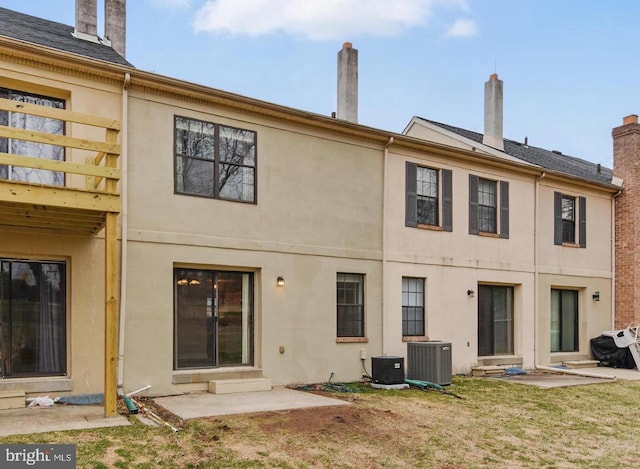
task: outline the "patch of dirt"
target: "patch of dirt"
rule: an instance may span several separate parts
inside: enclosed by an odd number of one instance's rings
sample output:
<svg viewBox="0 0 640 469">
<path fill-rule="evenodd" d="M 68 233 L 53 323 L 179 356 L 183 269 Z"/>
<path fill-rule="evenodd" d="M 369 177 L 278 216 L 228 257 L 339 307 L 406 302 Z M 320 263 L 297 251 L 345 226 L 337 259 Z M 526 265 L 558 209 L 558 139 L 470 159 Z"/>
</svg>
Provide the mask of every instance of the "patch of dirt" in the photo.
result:
<svg viewBox="0 0 640 469">
<path fill-rule="evenodd" d="M 400 399 L 391 406 L 371 406 L 368 398 L 351 395 L 345 399 L 352 401 L 352 405 L 323 407 L 264 413 L 235 417 L 233 432 L 221 438 L 225 446 L 247 461 L 269 461 L 272 465 L 295 466 L 302 462 L 310 467 L 334 467 L 335 461 L 340 459 L 341 467 L 358 467 L 375 469 L 385 467 L 415 467 L 415 461 L 421 458 L 421 450 L 413 450 L 410 444 L 396 445 L 392 442 L 400 440 L 411 441 L 421 434 L 414 422 L 407 422 L 407 416 L 412 414 L 410 400 Z"/>
<path fill-rule="evenodd" d="M 185 422 L 181 418 L 155 402 L 153 398 L 145 397 L 139 397 L 132 399 L 138 409 L 138 413 L 152 420 L 157 421 L 154 415 L 178 429 L 182 428 Z M 118 409 L 120 414 L 125 415 L 129 415 L 129 411 L 121 398 L 118 398 Z"/>
<path fill-rule="evenodd" d="M 385 410 L 361 408 L 353 406 L 336 406 L 334 407 L 322 407 L 306 409 L 300 409 L 283 412 L 270 412 L 263 414 L 265 422 L 260 424 L 260 428 L 266 432 L 279 431 L 288 431 L 300 433 L 314 433 L 324 431 L 335 431 L 346 425 L 359 427 L 373 420 L 384 418 L 391 419 L 397 418 L 391 410 Z"/>
</svg>

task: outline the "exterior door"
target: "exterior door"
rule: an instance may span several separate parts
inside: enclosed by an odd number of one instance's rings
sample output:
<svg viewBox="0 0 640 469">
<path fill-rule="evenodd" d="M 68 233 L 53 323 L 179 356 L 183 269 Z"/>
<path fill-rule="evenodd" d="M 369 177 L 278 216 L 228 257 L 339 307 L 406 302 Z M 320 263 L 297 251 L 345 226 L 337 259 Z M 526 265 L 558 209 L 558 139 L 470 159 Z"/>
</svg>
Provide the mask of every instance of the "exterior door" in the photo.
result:
<svg viewBox="0 0 640 469">
<path fill-rule="evenodd" d="M 573 352 L 579 350 L 578 329 L 578 290 L 555 289 L 551 289 L 551 312 L 550 335 L 551 352 Z"/>
<path fill-rule="evenodd" d="M 478 356 L 509 355 L 514 353 L 513 342 L 513 287 L 506 286 L 478 285 Z"/>
<path fill-rule="evenodd" d="M 176 369 L 247 365 L 252 364 L 253 282 L 253 274 L 249 273 L 187 269 L 174 269 L 175 287 L 175 361 L 174 365 Z"/>
<path fill-rule="evenodd" d="M 4 378 L 15 378 L 66 375 L 66 265 L 62 262 L 43 262 L 0 259 L 0 376 Z"/>
</svg>

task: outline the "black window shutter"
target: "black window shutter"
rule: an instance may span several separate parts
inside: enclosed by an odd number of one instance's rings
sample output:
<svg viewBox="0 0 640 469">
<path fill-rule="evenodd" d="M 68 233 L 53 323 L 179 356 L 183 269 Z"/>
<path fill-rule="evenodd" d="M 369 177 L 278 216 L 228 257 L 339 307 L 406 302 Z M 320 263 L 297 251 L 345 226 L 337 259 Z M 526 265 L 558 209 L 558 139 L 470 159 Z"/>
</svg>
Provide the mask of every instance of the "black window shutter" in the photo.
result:
<svg viewBox="0 0 640 469">
<path fill-rule="evenodd" d="M 509 237 L 509 182 L 505 181 L 500 181 L 500 237 L 508 239 Z"/>
<path fill-rule="evenodd" d="M 562 193 L 558 192 L 554 192 L 554 245 L 562 245 L 563 241 L 562 218 Z"/>
<path fill-rule="evenodd" d="M 443 231 L 452 231 L 452 171 L 447 169 L 442 170 L 442 227 Z"/>
<path fill-rule="evenodd" d="M 417 168 L 416 163 L 406 162 L 406 176 L 405 201 L 405 226 L 416 227 L 417 225 Z"/>
<path fill-rule="evenodd" d="M 579 197 L 579 244 L 581 248 L 586 248 L 586 197 Z"/>
<path fill-rule="evenodd" d="M 478 234 L 478 176 L 473 175 L 469 175 L 469 234 Z"/>
</svg>

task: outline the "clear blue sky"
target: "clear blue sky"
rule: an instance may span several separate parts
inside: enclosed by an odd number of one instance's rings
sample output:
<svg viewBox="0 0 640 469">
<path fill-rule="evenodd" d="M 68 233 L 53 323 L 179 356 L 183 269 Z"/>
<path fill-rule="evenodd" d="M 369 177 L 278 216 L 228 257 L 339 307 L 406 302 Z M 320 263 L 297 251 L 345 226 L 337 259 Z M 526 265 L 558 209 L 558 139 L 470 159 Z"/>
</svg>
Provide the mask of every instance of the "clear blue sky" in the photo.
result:
<svg viewBox="0 0 640 469">
<path fill-rule="evenodd" d="M 621 124 L 623 116 L 640 113 L 640 3 L 636 0 L 604 1 L 590 0 L 128 0 L 127 13 L 127 57 L 137 68 L 324 115 L 336 110 L 336 54 L 347 40 L 359 51 L 359 123 L 400 133 L 413 115 L 483 132 L 483 84 L 494 70 L 504 82 L 504 137 L 522 141 L 526 135 L 530 144 L 576 156 L 612 167 L 611 129 Z M 0 0 L 2 7 L 74 25 L 75 0 Z M 99 31 L 102 35 L 103 0 L 98 0 Z"/>
</svg>

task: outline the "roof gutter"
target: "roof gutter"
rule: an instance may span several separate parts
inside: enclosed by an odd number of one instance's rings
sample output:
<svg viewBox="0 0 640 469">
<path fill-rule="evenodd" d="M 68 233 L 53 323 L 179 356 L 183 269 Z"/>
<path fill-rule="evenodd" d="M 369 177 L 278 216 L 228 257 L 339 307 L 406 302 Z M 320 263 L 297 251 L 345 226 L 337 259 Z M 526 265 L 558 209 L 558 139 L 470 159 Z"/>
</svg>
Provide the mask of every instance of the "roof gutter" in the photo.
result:
<svg viewBox="0 0 640 469">
<path fill-rule="evenodd" d="M 389 147 L 394 144 L 395 136 L 389 136 L 387 142 L 384 146 L 383 155 L 383 173 L 382 212 L 382 268 L 381 291 L 382 307 L 381 316 L 382 320 L 381 329 L 381 354 L 385 355 L 386 348 L 385 343 L 384 336 L 386 316 L 385 291 L 385 285 L 388 285 L 387 250 L 387 235 L 388 207 L 387 198 L 389 185 L 388 180 Z"/>
<path fill-rule="evenodd" d="M 539 363 L 538 356 L 539 347 L 538 343 L 539 331 L 539 313 L 538 309 L 539 305 L 539 225 L 539 208 L 540 204 L 539 199 L 540 185 L 540 181 L 547 176 L 543 171 L 535 180 L 534 209 L 534 244 L 533 248 L 534 278 L 534 292 L 533 307 L 534 325 L 533 329 L 534 339 L 533 343 L 534 349 L 534 367 L 537 367 Z"/>
</svg>

